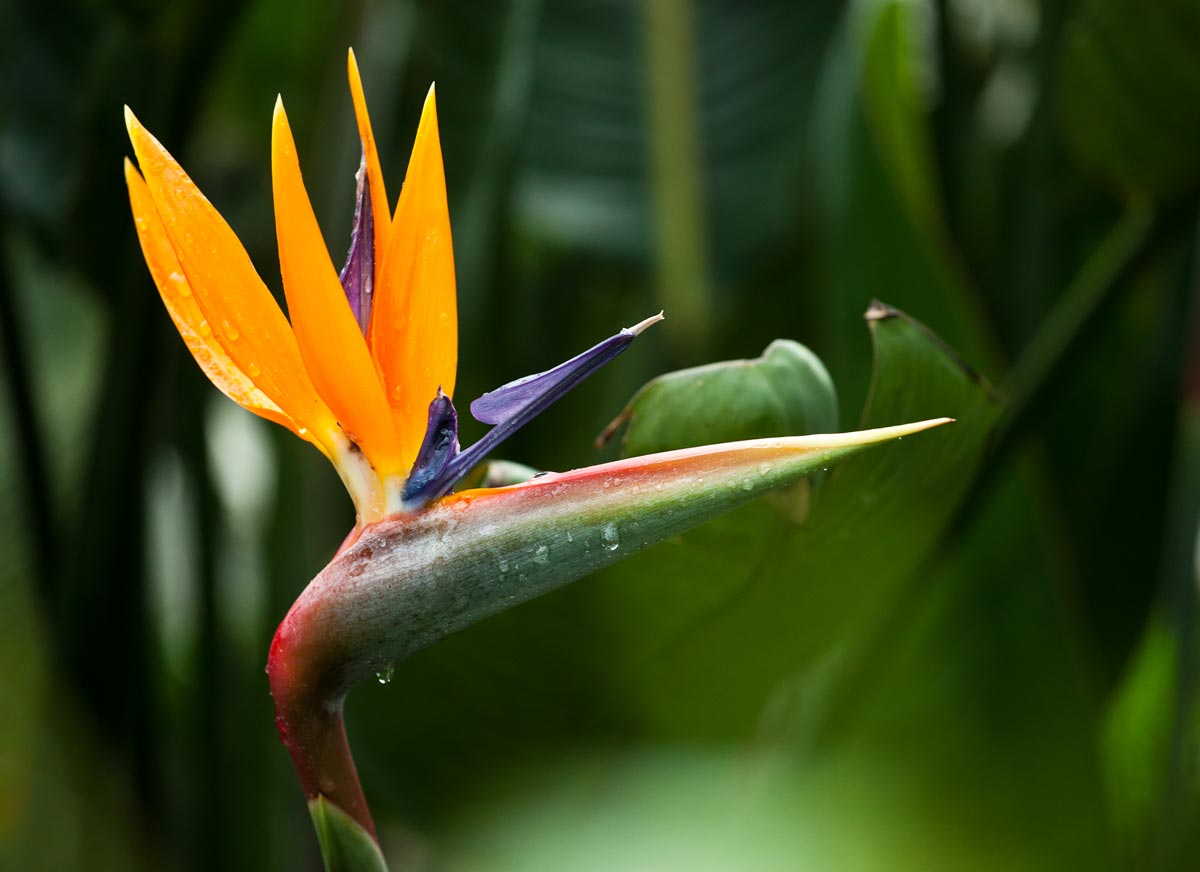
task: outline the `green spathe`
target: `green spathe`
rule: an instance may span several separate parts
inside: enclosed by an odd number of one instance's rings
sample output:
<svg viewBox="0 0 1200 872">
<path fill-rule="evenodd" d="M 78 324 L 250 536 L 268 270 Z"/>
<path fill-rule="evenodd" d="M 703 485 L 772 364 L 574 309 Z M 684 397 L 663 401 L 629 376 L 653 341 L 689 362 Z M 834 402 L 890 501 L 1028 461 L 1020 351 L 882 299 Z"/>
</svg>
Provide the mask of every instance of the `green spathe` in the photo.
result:
<svg viewBox="0 0 1200 872">
<path fill-rule="evenodd" d="M 388 519 L 370 527 L 308 585 L 281 626 L 276 643 L 298 654 L 307 692 L 338 700 L 351 686 L 445 636 L 504 609 L 546 593 L 867 448 L 947 423 L 949 419 L 934 420 L 850 433 L 760 439 L 650 455 L 561 474 L 551 474 L 508 488 L 467 492 L 435 504 L 420 513 Z"/>
</svg>

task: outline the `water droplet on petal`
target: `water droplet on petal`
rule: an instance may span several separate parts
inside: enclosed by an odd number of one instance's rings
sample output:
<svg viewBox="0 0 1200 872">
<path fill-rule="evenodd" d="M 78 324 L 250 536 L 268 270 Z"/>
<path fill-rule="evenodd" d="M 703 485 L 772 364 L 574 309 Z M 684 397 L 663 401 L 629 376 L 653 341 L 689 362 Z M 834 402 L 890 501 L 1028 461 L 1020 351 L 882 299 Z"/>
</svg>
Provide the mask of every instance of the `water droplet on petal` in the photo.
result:
<svg viewBox="0 0 1200 872">
<path fill-rule="evenodd" d="M 240 331 L 236 325 L 230 323 L 226 323 L 224 333 L 227 339 L 232 342 L 237 341 L 240 336 Z"/>
<path fill-rule="evenodd" d="M 615 523 L 609 523 L 602 528 L 602 543 L 605 550 L 614 551 L 619 548 L 619 533 Z"/>
<path fill-rule="evenodd" d="M 252 378 L 258 377 L 261 373 L 261 367 L 256 361 L 251 361 L 247 366 L 247 374 Z"/>
<path fill-rule="evenodd" d="M 205 319 L 200 322 L 198 326 L 199 333 L 204 337 L 209 337 L 212 333 L 212 328 L 208 320 Z"/>
<path fill-rule="evenodd" d="M 508 561 L 504 558 L 501 558 L 498 563 L 498 568 L 501 573 L 505 573 L 508 571 L 509 567 Z"/>
<path fill-rule="evenodd" d="M 547 564 L 549 561 L 549 550 L 547 545 L 541 545 L 537 547 L 533 560 L 535 563 L 542 564 Z"/>
</svg>

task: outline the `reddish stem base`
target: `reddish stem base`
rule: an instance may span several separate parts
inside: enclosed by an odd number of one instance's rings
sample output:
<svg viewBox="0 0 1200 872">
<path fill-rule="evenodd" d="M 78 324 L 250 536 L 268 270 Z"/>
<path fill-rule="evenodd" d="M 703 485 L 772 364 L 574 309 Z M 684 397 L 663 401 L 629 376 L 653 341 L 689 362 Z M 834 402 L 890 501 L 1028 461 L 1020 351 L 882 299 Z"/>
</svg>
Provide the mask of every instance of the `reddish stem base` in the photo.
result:
<svg viewBox="0 0 1200 872">
<path fill-rule="evenodd" d="M 276 634 L 271 646 L 267 669 L 271 691 L 276 710 L 276 725 L 282 742 L 289 752 L 305 793 L 310 800 L 321 795 L 345 812 L 377 840 L 375 827 L 364 796 L 347 740 L 340 697 L 334 704 L 324 697 L 315 683 L 287 645 L 289 620 L 285 619 Z"/>
</svg>

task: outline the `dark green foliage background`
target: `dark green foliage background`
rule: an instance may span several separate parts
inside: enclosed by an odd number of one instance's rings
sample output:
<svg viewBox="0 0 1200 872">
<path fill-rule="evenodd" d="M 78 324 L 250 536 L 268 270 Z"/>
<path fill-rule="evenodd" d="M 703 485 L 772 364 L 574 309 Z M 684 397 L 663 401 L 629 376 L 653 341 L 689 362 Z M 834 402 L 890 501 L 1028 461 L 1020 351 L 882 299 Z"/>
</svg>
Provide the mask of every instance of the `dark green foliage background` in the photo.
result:
<svg viewBox="0 0 1200 872">
<path fill-rule="evenodd" d="M 268 284 L 279 291 L 269 183 L 269 113 L 283 93 L 315 206 L 337 261 L 347 240 L 358 146 L 344 74 L 346 45 L 356 47 L 393 197 L 428 84 L 436 79 L 462 310 L 460 399 L 553 364 L 667 304 L 667 321 L 505 446 L 506 458 L 560 470 L 616 456 L 592 440 L 650 377 L 689 365 L 756 356 L 776 337 L 802 341 L 828 365 L 843 430 L 858 424 L 874 377 L 869 422 L 960 413 L 964 425 L 881 450 L 893 465 L 849 466 L 816 488 L 803 524 L 766 500 L 579 584 L 495 618 L 399 665 L 389 687 L 361 687 L 348 701 L 349 730 L 390 863 L 404 869 L 1188 869 L 1200 850 L 1200 719 L 1196 639 L 1197 527 L 1200 520 L 1200 332 L 1197 328 L 1197 196 L 1200 174 L 1200 7 L 1196 0 L 930 0 L 904 3 L 699 0 L 289 3 L 285 1 L 0 3 L 0 867 L 19 869 L 317 869 L 321 861 L 305 805 L 275 731 L 262 667 L 273 628 L 354 521 L 335 474 L 315 451 L 229 405 L 199 375 L 161 308 L 138 250 L 121 178 L 126 102 L 184 164 L 242 238 Z M 862 322 L 875 297 L 906 312 L 947 343 L 895 350 L 924 332 L 904 319 Z M 692 441 L 688 421 L 663 421 L 634 435 L 644 449 Z M 887 508 L 870 510 L 854 494 L 881 494 Z"/>
</svg>

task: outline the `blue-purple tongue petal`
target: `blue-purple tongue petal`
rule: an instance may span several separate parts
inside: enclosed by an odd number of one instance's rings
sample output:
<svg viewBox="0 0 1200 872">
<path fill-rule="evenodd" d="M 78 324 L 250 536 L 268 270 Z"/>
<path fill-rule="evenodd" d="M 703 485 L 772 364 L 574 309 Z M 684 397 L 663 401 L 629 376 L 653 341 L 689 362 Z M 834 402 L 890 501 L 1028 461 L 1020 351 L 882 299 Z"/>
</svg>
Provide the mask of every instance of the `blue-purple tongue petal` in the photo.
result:
<svg viewBox="0 0 1200 872">
<path fill-rule="evenodd" d="M 617 356 L 644 330 L 663 319 L 660 313 L 606 339 L 574 358 L 548 371 L 513 381 L 476 399 L 470 406 L 473 416 L 481 422 L 495 425 L 476 443 L 459 454 L 455 440 L 455 452 L 436 454 L 431 445 L 439 444 L 434 431 L 445 426 L 442 418 L 446 413 L 438 404 L 444 400 L 452 415 L 454 406 L 440 393 L 430 407 L 429 425 L 423 446 L 404 490 L 403 499 L 410 509 L 449 493 L 455 483 L 501 442 L 596 370 Z M 453 433 L 457 434 L 457 420 L 455 416 Z M 438 460 L 425 460 L 427 453 Z"/>
<path fill-rule="evenodd" d="M 406 503 L 423 502 L 430 498 L 427 492 L 437 485 L 448 464 L 459 452 L 457 414 L 452 402 L 439 388 L 437 396 L 429 405 L 427 431 L 405 486 L 402 498 Z"/>
<path fill-rule="evenodd" d="M 536 405 L 536 414 L 567 392 L 597 369 L 611 360 L 631 343 L 635 337 L 647 328 L 662 319 L 662 312 L 632 327 L 624 329 L 586 351 L 550 370 L 518 379 L 482 395 L 470 404 L 471 415 L 482 423 L 499 425 Z"/>
<path fill-rule="evenodd" d="M 359 326 L 365 337 L 369 325 L 373 295 L 374 267 L 374 239 L 373 216 L 366 167 L 365 152 L 356 175 L 357 185 L 355 210 L 351 232 L 351 242 L 346 262 L 339 276 L 349 304 Z"/>
</svg>

